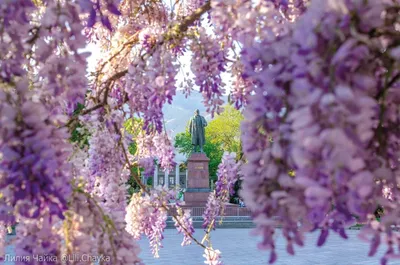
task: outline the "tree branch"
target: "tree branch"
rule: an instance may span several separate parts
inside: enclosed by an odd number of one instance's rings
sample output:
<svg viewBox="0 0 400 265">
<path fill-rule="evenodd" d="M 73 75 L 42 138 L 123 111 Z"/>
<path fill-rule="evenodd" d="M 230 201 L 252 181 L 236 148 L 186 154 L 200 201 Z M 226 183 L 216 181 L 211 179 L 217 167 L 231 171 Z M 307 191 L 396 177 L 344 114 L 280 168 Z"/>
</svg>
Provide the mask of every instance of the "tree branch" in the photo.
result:
<svg viewBox="0 0 400 265">
<path fill-rule="evenodd" d="M 376 95 L 375 99 L 377 100 L 381 99 L 382 96 L 386 93 L 387 89 L 390 89 L 391 87 L 392 86 L 398 81 L 400 77 L 400 73 L 397 73 L 387 84 L 384 88 L 380 90 L 378 94 Z"/>
<path fill-rule="evenodd" d="M 138 37 L 140 32 L 139 30 L 138 32 L 131 36 L 128 40 L 128 41 L 122 44 L 120 49 L 107 60 L 101 65 L 98 71 L 99 72 L 101 73 L 106 65 L 112 60 L 116 57 L 124 50 L 128 47 L 128 48 L 138 41 Z M 100 75 L 99 73 L 96 77 L 96 79 L 95 83 L 97 83 L 98 77 Z"/>
<path fill-rule="evenodd" d="M 211 7 L 210 0 L 203 5 L 203 6 L 199 8 L 195 11 L 189 16 L 185 17 L 182 22 L 178 27 L 179 31 L 182 32 L 187 30 L 189 26 L 190 26 L 196 21 L 205 13 L 211 9 Z"/>
<path fill-rule="evenodd" d="M 209 1 L 199 8 L 190 15 L 184 18 L 180 24 L 173 29 L 172 35 L 176 36 L 185 31 L 197 20 L 206 12 L 212 8 Z M 112 82 L 117 80 L 123 77 L 128 73 L 127 69 L 121 71 L 116 73 L 109 78 L 105 82 L 105 91 L 103 99 L 100 103 L 92 107 L 81 112 L 79 115 L 85 115 L 106 105 L 107 103 L 107 99 Z M 123 50 L 131 44 L 132 44 L 137 40 L 138 34 L 136 33 L 130 38 L 134 38 L 133 39 L 122 45 L 121 49 L 115 54 L 106 62 L 101 66 L 101 71 L 108 62 L 116 57 Z M 64 126 L 68 127 L 73 121 L 77 119 L 77 115 L 76 117 L 71 118 L 69 122 Z M 156 46 L 160 46 L 164 44 L 164 41 L 162 41 L 158 43 L 157 42 Z M 128 101 L 127 97 L 124 102 L 124 103 Z M 168 32 L 165 34 L 168 35 Z"/>
</svg>

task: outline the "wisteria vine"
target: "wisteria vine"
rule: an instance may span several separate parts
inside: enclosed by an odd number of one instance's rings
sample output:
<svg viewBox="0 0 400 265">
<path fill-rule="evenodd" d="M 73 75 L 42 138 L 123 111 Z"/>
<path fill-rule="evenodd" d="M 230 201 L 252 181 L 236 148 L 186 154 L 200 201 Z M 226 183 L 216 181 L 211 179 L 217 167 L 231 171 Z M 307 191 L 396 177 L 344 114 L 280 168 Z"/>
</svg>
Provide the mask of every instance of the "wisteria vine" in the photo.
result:
<svg viewBox="0 0 400 265">
<path fill-rule="evenodd" d="M 197 244 L 203 249 L 206 264 L 222 264 L 220 251 L 212 247 L 209 235 L 224 214 L 224 208 L 239 177 L 243 180 L 241 195 L 253 214 L 256 230 L 263 238 L 259 246 L 270 251 L 270 264 L 277 260 L 275 236 L 278 224 L 287 242 L 287 253 L 294 255 L 294 245 L 303 246 L 306 233 L 319 230 L 318 246 L 323 246 L 331 230 L 346 239 L 346 228 L 356 222 L 364 224 L 360 238 L 371 243 L 370 256 L 375 254 L 380 244 L 388 245 L 381 264 L 398 257 L 399 235 L 393 231 L 399 225 L 400 83 L 400 2 L 396 0 L 323 0 L 211 1 L 179 0 L 169 4 L 163 1 L 93 0 L 5 0 L 0 3 L 0 233 L 0 254 L 4 254 L 5 228 L 17 224 L 15 242 L 16 254 L 25 256 L 44 255 L 59 257 L 66 253 L 87 253 L 112 257 L 103 264 L 142 264 L 136 242 L 142 234 L 148 237 L 154 255 L 158 257 L 169 213 L 183 239 L 182 245 Z M 243 161 L 237 163 L 233 154 L 225 154 L 219 167 L 216 188 L 210 195 L 203 218 L 206 235 L 201 241 L 195 238 L 190 212 L 174 201 L 176 192 L 161 188 L 151 189 L 141 182 L 140 169 L 145 177 L 151 176 L 157 162 L 163 170 L 171 170 L 175 163 L 172 142 L 165 129 L 163 107 L 172 103 L 178 89 L 181 71 L 185 74 L 184 94 L 198 88 L 203 97 L 203 103 L 212 115 L 221 111 L 225 92 L 230 91 L 229 99 L 246 116 L 242 126 Z M 88 43 L 95 43 L 101 50 L 101 57 L 93 73 L 87 73 L 88 52 L 83 51 Z M 131 176 L 137 183 L 140 191 L 129 197 L 126 184 Z M 182 56 L 190 56 L 190 75 L 181 63 Z M 377 209 L 384 209 L 383 215 L 378 222 L 374 215 Z M 129 134 L 125 124 L 128 119 L 135 124 Z M 42 264 L 32 259 L 18 264 Z"/>
</svg>

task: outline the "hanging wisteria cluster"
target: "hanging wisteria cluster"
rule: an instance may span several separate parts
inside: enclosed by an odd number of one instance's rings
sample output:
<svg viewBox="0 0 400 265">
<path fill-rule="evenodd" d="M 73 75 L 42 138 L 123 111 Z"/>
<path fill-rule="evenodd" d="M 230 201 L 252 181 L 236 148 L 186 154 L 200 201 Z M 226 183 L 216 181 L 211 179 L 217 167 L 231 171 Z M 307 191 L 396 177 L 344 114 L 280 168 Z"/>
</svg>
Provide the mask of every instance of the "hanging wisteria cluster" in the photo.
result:
<svg viewBox="0 0 400 265">
<path fill-rule="evenodd" d="M 226 205 L 229 201 L 230 197 L 234 195 L 234 186 L 237 181 L 239 176 L 239 172 L 238 172 L 240 164 L 236 162 L 236 153 L 229 153 L 225 152 L 223 156 L 217 172 L 218 179 L 215 184 L 216 187 L 214 192 L 210 193 L 207 203 L 205 211 L 203 215 L 204 220 L 203 224 L 203 228 L 210 230 L 215 228 L 218 217 L 223 216 L 225 211 Z"/>
<path fill-rule="evenodd" d="M 365 224 L 359 238 L 371 243 L 370 256 L 374 255 L 381 243 L 388 245 L 381 264 L 399 256 L 400 238 L 394 230 L 400 223 L 399 161 L 400 155 L 400 0 L 278 0 L 252 1 L 200 0 L 156 1 L 99 0 L 5 0 L 0 3 L 0 254 L 4 255 L 5 227 L 16 225 L 15 251 L 16 255 L 57 257 L 46 264 L 61 264 L 61 255 L 84 253 L 109 257 L 100 264 L 142 264 L 136 240 L 145 234 L 155 257 L 159 255 L 168 213 L 183 237 L 182 245 L 194 243 L 204 248 L 205 264 L 222 264 L 220 251 L 212 247 L 209 235 L 224 210 L 240 173 L 243 184 L 241 195 L 253 214 L 257 232 L 262 238 L 259 248 L 270 250 L 270 263 L 277 261 L 275 226 L 280 225 L 287 244 L 287 253 L 294 254 L 294 245 L 304 246 L 306 233 L 319 230 L 318 245 L 322 247 L 331 231 L 347 239 L 345 228 L 357 222 Z M 163 109 L 166 104 L 172 104 L 183 72 L 185 95 L 198 88 L 203 97 L 203 103 L 212 115 L 222 110 L 223 94 L 230 92 L 229 101 L 244 112 L 245 119 L 242 125 L 243 160 L 239 165 L 232 154 L 225 154 L 219 167 L 216 188 L 210 195 L 204 215 L 205 238 L 200 241 L 195 238 L 190 212 L 175 201 L 175 192 L 162 188 L 150 189 L 140 180 L 140 170 L 146 178 L 151 176 L 157 162 L 164 171 L 174 167 L 174 149 L 165 128 Z M 93 73 L 86 70 L 89 53 L 83 50 L 88 43 L 95 43 L 102 53 Z M 141 191 L 129 197 L 127 183 L 132 177 Z M 31 257 L 17 264 L 44 264 Z M 373 213 L 379 208 L 385 211 L 378 223 Z M 125 124 L 128 119 L 135 123 L 129 134 Z M 190 67 L 186 68 L 181 61 L 190 56 Z M 93 261 L 75 263 L 88 264 Z"/>
<path fill-rule="evenodd" d="M 191 62 L 191 69 L 195 76 L 195 83 L 203 94 L 204 98 L 204 103 L 208 110 L 213 116 L 214 112 L 220 113 L 221 109 L 220 106 L 224 103 L 220 96 L 225 92 L 224 83 L 222 82 L 221 73 L 225 71 L 225 67 L 226 61 L 225 62 L 226 51 L 220 47 L 218 40 L 207 35 L 204 29 L 200 29 L 198 33 L 199 37 L 198 39 L 194 40 L 190 47 L 192 52 L 194 53 Z"/>
<path fill-rule="evenodd" d="M 140 239 L 141 235 L 146 235 L 148 237 L 154 257 L 159 257 L 159 250 L 162 246 L 163 232 L 166 227 L 167 215 L 167 210 L 165 207 L 172 198 L 173 200 L 176 196 L 174 192 L 166 190 L 160 187 L 157 187 L 150 196 L 145 194 L 135 193 L 132 197 L 127 209 L 126 219 L 127 225 L 126 230 L 136 239 Z"/>
<path fill-rule="evenodd" d="M 286 35 L 277 37 L 275 41 L 260 42 L 243 48 L 246 74 L 257 84 L 245 110 L 246 120 L 243 124 L 243 149 L 248 162 L 243 168 L 244 180 L 243 195 L 248 206 L 253 210 L 259 234 L 264 237 L 260 247 L 271 250 L 270 263 L 277 259 L 274 226 L 279 222 L 287 242 L 287 252 L 294 255 L 293 245 L 304 246 L 304 233 L 321 228 L 317 246 L 324 245 L 330 230 L 347 239 L 345 229 L 354 222 L 365 223 L 361 236 L 372 244 L 369 255 L 374 255 L 381 242 L 387 244 L 388 248 L 381 261 L 384 265 L 389 258 L 398 257 L 398 234 L 393 232 L 393 227 L 398 225 L 399 209 L 397 204 L 399 182 L 399 109 L 400 91 L 397 84 L 400 73 L 398 52 L 400 43 L 398 12 L 400 7 L 398 1 L 311 1 L 307 11 L 290 26 Z M 374 212 L 379 206 L 383 207 L 385 212 L 379 224 L 375 219 Z M 386 194 L 388 188 L 391 192 L 390 200 Z M 294 176 L 289 173 L 295 171 Z"/>
</svg>

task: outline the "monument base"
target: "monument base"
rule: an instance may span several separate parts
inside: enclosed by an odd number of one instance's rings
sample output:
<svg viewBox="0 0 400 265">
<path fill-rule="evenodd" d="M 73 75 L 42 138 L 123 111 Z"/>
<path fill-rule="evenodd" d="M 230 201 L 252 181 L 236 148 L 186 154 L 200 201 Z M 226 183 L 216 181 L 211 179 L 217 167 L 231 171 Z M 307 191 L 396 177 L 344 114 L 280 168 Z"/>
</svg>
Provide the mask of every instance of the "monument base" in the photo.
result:
<svg viewBox="0 0 400 265">
<path fill-rule="evenodd" d="M 209 180 L 209 173 L 208 168 L 209 158 L 203 153 L 192 153 L 188 160 L 188 175 L 187 188 L 185 194 L 185 203 L 187 206 L 198 207 L 205 207 L 210 193 Z"/>
<path fill-rule="evenodd" d="M 185 196 L 185 205 L 188 206 L 193 206 L 202 207 L 206 206 L 206 205 L 210 192 L 209 188 L 208 191 L 186 191 Z"/>
</svg>

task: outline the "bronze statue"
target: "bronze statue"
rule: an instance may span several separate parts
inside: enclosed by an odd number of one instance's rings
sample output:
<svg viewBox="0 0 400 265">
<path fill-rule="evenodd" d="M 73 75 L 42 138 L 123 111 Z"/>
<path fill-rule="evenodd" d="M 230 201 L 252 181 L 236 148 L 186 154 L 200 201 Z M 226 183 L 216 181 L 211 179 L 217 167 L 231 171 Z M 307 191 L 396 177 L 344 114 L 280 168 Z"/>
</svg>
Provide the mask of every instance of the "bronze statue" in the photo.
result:
<svg viewBox="0 0 400 265">
<path fill-rule="evenodd" d="M 197 109 L 194 116 L 190 119 L 189 127 L 189 131 L 192 139 L 193 151 L 191 152 L 196 152 L 196 147 L 200 145 L 200 152 L 204 154 L 203 147 L 205 143 L 205 128 L 207 125 L 207 123 L 204 117 L 200 115 L 200 113 L 198 109 Z"/>
</svg>

